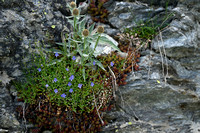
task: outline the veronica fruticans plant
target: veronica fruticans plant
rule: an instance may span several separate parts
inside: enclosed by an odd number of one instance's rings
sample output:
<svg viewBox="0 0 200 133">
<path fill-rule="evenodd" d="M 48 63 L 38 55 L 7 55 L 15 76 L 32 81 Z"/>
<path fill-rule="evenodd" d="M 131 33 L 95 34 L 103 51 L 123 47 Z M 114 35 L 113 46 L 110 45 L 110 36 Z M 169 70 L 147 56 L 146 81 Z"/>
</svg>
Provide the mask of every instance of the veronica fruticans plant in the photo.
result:
<svg viewBox="0 0 200 133">
<path fill-rule="evenodd" d="M 26 103 L 34 104 L 38 104 L 44 100 L 48 100 L 49 103 L 53 103 L 58 106 L 65 106 L 75 112 L 78 110 L 81 112 L 85 111 L 89 112 L 94 109 L 93 98 L 92 92 L 97 93 L 101 91 L 103 87 L 100 83 L 100 79 L 96 80 L 95 76 L 98 76 L 98 73 L 94 75 L 88 74 L 92 72 L 92 70 L 86 68 L 85 75 L 86 81 L 84 81 L 80 67 L 76 61 L 76 57 L 75 56 L 67 58 L 67 60 L 59 62 L 53 65 L 48 66 L 47 64 L 52 61 L 50 60 L 41 59 L 45 56 L 40 56 L 40 58 L 36 58 L 35 63 L 36 63 L 35 67 L 29 68 L 31 69 L 26 69 L 27 74 L 26 82 L 18 86 L 19 96 L 24 99 Z M 56 58 L 60 55 L 57 53 L 54 54 Z M 95 63 L 92 64 L 95 65 Z"/>
</svg>

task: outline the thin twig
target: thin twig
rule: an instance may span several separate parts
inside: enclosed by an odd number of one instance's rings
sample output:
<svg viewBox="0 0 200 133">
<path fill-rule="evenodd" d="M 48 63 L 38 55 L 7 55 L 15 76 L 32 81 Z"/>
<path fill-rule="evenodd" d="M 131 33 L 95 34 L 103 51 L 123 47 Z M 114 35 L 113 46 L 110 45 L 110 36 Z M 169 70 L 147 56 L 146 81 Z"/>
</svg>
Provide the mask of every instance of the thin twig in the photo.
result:
<svg viewBox="0 0 200 133">
<path fill-rule="evenodd" d="M 25 133 L 27 132 L 27 128 L 25 115 L 25 103 L 23 103 L 23 117 L 25 125 Z"/>
<path fill-rule="evenodd" d="M 166 55 L 166 51 L 165 50 L 163 41 L 162 36 L 162 34 L 159 29 L 159 34 L 162 45 L 163 50 L 165 58 L 166 66 L 166 75 L 164 77 L 165 84 L 166 86 L 167 79 L 166 79 L 168 76 L 168 63 Z"/>
<path fill-rule="evenodd" d="M 103 126 L 104 124 L 104 123 L 99 113 L 99 111 L 97 107 L 96 99 L 94 93 L 94 92 L 93 90 L 94 102 L 97 112 L 98 117 L 99 117 L 102 124 Z"/>
<path fill-rule="evenodd" d="M 108 66 L 110 73 L 111 71 L 112 79 L 113 81 L 114 79 L 114 82 L 112 81 L 113 87 L 113 96 L 116 102 L 116 94 L 115 93 L 118 89 L 116 81 L 116 77 L 114 73 L 109 66 Z"/>
<path fill-rule="evenodd" d="M 162 52 L 160 46 L 159 47 L 158 36 L 157 38 L 158 46 L 161 58 L 162 66 L 162 71 L 163 77 L 165 77 L 164 70 L 164 62 Z"/>
<path fill-rule="evenodd" d="M 148 79 L 150 79 L 150 75 L 149 77 L 151 70 L 151 61 L 152 57 L 151 52 L 152 54 L 151 50 L 152 51 L 152 46 L 151 49 L 150 53 L 149 54 L 151 55 L 149 55 L 148 68 Z"/>
<path fill-rule="evenodd" d="M 105 99 L 105 94 L 103 92 L 103 94 L 102 98 L 103 96 L 102 101 L 99 106 L 98 109 L 99 110 L 103 104 L 103 100 Z"/>
<path fill-rule="evenodd" d="M 39 112 L 40 110 L 40 101 L 39 103 Z"/>
</svg>

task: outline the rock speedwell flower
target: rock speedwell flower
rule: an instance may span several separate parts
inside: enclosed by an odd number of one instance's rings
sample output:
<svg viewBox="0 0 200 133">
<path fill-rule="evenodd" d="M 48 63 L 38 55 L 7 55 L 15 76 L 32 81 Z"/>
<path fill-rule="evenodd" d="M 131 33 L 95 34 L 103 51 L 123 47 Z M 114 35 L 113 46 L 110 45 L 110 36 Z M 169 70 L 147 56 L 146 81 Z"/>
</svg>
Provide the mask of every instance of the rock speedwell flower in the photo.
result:
<svg viewBox="0 0 200 133">
<path fill-rule="evenodd" d="M 78 84 L 78 87 L 81 88 L 82 86 L 82 84 Z"/>
<path fill-rule="evenodd" d="M 45 85 L 46 89 L 49 85 L 47 84 Z"/>
<path fill-rule="evenodd" d="M 60 55 L 57 53 L 55 53 L 55 56 L 58 57 Z"/>
<path fill-rule="evenodd" d="M 92 81 L 91 84 L 92 88 L 94 85 L 94 83 Z"/>
<path fill-rule="evenodd" d="M 73 55 L 72 60 L 76 60 L 76 57 L 74 56 Z"/>
<path fill-rule="evenodd" d="M 56 93 L 59 91 L 56 89 L 53 91 Z"/>
<path fill-rule="evenodd" d="M 54 78 L 54 82 L 57 82 L 58 81 L 57 78 Z"/>
<path fill-rule="evenodd" d="M 72 87 L 69 91 L 71 94 L 73 91 Z"/>
<path fill-rule="evenodd" d="M 72 85 L 71 82 L 68 82 L 68 86 L 71 86 Z"/>
<path fill-rule="evenodd" d="M 61 96 L 61 97 L 65 98 L 66 96 L 64 92 Z"/>
<path fill-rule="evenodd" d="M 74 75 L 71 75 L 69 79 L 72 81 L 74 79 Z"/>
<path fill-rule="evenodd" d="M 113 68 L 114 64 L 112 61 L 110 64 Z"/>
</svg>

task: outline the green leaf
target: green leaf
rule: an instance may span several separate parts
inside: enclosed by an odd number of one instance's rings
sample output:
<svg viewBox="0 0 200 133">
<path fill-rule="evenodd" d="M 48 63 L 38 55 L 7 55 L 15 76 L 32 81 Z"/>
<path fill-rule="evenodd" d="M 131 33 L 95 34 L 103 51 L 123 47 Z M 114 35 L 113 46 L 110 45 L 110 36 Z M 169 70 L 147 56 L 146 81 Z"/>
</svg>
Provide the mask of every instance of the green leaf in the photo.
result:
<svg viewBox="0 0 200 133">
<path fill-rule="evenodd" d="M 74 21 L 69 19 L 68 18 L 68 22 L 74 27 Z"/>
<path fill-rule="evenodd" d="M 119 48 L 110 40 L 111 38 L 111 37 L 105 34 L 101 34 L 104 35 L 100 37 L 99 42 L 100 43 L 104 43 L 108 44 L 114 49 L 120 52 L 121 52 Z M 110 39 L 109 40 L 109 38 L 110 38 Z"/>
<path fill-rule="evenodd" d="M 61 54 L 63 55 L 65 53 L 63 51 L 56 49 L 53 48 L 51 49 L 44 48 L 45 51 L 50 52 Z"/>
<path fill-rule="evenodd" d="M 61 62 L 64 58 L 63 56 L 61 59 L 55 59 L 51 61 L 52 62 L 46 65 L 49 66 L 56 64 L 57 62 Z"/>
<path fill-rule="evenodd" d="M 68 40 L 73 41 L 77 43 L 82 43 L 82 41 L 78 41 L 70 38 L 68 38 Z"/>
<path fill-rule="evenodd" d="M 85 76 L 85 68 L 83 68 L 82 71 L 84 82 L 86 81 Z"/>
<path fill-rule="evenodd" d="M 80 23 L 79 26 L 79 31 L 83 31 L 81 30 L 85 29 L 86 20 L 84 18 L 83 20 L 78 23 Z"/>
<path fill-rule="evenodd" d="M 56 43 L 56 44 L 64 46 L 66 44 L 64 43 Z"/>
<path fill-rule="evenodd" d="M 87 42 L 90 43 L 96 43 L 98 36 L 99 35 L 92 35 L 92 36 L 87 38 Z"/>
<path fill-rule="evenodd" d="M 66 44 L 64 43 L 55 43 L 62 46 L 66 46 L 65 45 L 68 47 L 69 47 L 67 44 L 67 42 Z M 72 46 L 70 47 L 75 47 L 76 46 Z"/>
<path fill-rule="evenodd" d="M 95 63 L 102 69 L 105 71 L 106 71 L 101 62 L 95 59 L 94 58 Z"/>
<path fill-rule="evenodd" d="M 81 56 L 82 58 L 83 54 L 79 48 L 76 50 Z"/>
<path fill-rule="evenodd" d="M 69 17 L 65 17 L 68 19 L 75 17 L 73 16 L 67 16 Z"/>
<path fill-rule="evenodd" d="M 83 57 L 88 58 L 89 56 L 89 54 L 83 54 Z"/>
<path fill-rule="evenodd" d="M 94 22 L 89 28 L 89 32 L 91 35 L 92 30 L 93 31 L 95 24 Z"/>
</svg>

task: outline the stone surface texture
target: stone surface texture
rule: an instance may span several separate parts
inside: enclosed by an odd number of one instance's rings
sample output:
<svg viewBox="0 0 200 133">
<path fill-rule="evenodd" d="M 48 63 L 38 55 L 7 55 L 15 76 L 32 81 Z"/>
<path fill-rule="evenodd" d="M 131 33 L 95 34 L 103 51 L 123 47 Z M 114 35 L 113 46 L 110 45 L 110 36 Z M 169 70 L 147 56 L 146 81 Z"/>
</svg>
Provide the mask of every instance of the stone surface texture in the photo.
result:
<svg viewBox="0 0 200 133">
<path fill-rule="evenodd" d="M 169 25 L 152 40 L 151 49 L 143 50 L 139 65 L 141 70 L 130 73 L 127 80 L 128 84 L 124 86 L 120 86 L 117 92 L 117 96 L 116 109 L 103 115 L 109 122 L 107 126 L 102 129 L 104 133 L 110 133 L 114 132 L 123 133 L 142 133 L 146 132 L 151 133 L 198 133 L 200 129 L 200 34 L 200 4 L 199 0 L 170 0 L 166 8 L 166 0 L 152 0 L 152 4 L 145 0 L 140 0 L 133 2 L 125 2 L 113 1 L 106 5 L 111 14 L 108 17 L 109 24 L 105 24 L 105 31 L 110 35 L 114 35 L 126 28 L 131 28 L 138 25 L 136 24 L 141 21 L 145 22 L 150 19 L 156 24 L 167 24 Z M 17 119 L 17 114 L 15 110 L 16 105 L 23 105 L 23 103 L 17 102 L 17 93 L 16 89 L 11 83 L 12 80 L 19 79 L 23 79 L 22 67 L 21 67 L 23 61 L 29 63 L 30 59 L 31 48 L 34 49 L 39 42 L 43 42 L 47 47 L 54 47 L 46 45 L 49 41 L 54 42 L 61 42 L 61 32 L 68 32 L 70 28 L 68 23 L 66 17 L 70 15 L 65 6 L 68 1 L 64 0 L 4 0 L 0 0 L 0 91 L 0 132 L 21 133 L 25 131 L 27 127 L 32 127 L 33 125 L 27 123 L 23 120 Z M 165 14 L 171 15 L 167 20 Z M 51 27 L 55 24 L 55 28 Z"/>
<path fill-rule="evenodd" d="M 199 13 L 200 5 L 199 1 L 189 1 L 181 1 L 175 6 L 169 7 L 169 12 L 173 14 L 173 19 L 169 21 L 168 27 L 158 34 L 153 40 L 152 45 L 151 43 L 152 50 L 147 50 L 142 52 L 142 56 L 139 65 L 141 69 L 140 71 L 132 72 L 127 80 L 128 84 L 119 88 L 118 92 L 117 107 L 115 111 L 106 114 L 106 118 L 111 122 L 105 129 L 104 132 L 111 133 L 109 132 L 130 133 L 142 133 L 146 132 L 153 133 L 198 133 L 200 129 L 200 103 L 199 99 L 200 95 L 199 91 L 200 89 L 200 71 L 199 67 L 200 63 L 199 38 L 200 29 L 199 24 Z M 134 7 L 139 3 L 117 2 L 113 12 L 112 13 L 109 20 L 111 24 L 119 28 L 125 25 L 125 27 L 135 24 L 128 18 L 130 13 L 126 10 L 132 8 L 131 12 L 138 12 L 139 10 L 144 10 L 141 5 Z M 112 21 L 114 17 L 116 17 L 117 21 Z M 143 15 L 138 13 L 135 17 Z M 160 13 L 154 13 L 159 16 L 162 11 Z M 157 9 L 161 7 L 153 7 Z M 152 9 L 153 13 L 156 9 Z M 140 6 L 142 8 L 135 8 Z M 122 5 L 119 7 L 116 5 Z M 125 17 L 120 17 L 120 15 Z"/>
</svg>

